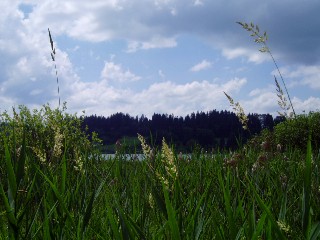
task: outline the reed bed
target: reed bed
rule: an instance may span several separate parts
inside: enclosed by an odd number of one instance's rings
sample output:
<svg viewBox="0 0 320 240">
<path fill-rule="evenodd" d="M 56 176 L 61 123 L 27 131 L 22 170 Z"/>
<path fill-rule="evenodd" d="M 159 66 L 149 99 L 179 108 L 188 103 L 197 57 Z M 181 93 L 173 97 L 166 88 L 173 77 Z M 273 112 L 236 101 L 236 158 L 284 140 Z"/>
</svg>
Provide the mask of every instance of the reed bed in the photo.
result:
<svg viewBox="0 0 320 240">
<path fill-rule="evenodd" d="M 263 145 L 258 148 L 248 145 L 233 153 L 220 151 L 208 154 L 195 149 L 188 158 L 178 154 L 163 140 L 161 148 L 157 150 L 150 147 L 144 137 L 139 136 L 146 157 L 141 161 L 125 160 L 124 150 L 119 149 L 114 159 L 105 161 L 97 149 L 100 141 L 94 136 L 87 136 L 80 127 L 78 118 L 46 106 L 41 112 L 31 113 L 25 107 L 12 117 L 7 115 L 3 118 L 1 128 L 0 171 L 1 175 L 0 194 L 0 239 L 7 239 L 318 239 L 320 231 L 318 220 L 320 216 L 319 155 L 311 149 L 311 138 L 306 143 L 306 151 L 302 152 L 294 149 L 282 150 L 267 149 Z"/>
</svg>

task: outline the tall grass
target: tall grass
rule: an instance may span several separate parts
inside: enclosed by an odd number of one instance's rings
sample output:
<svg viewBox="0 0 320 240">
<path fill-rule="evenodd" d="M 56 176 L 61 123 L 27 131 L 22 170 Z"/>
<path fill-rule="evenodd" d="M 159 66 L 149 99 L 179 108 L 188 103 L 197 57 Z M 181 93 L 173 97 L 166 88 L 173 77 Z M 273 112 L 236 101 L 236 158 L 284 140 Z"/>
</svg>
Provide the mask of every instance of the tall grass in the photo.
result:
<svg viewBox="0 0 320 240">
<path fill-rule="evenodd" d="M 98 144 L 93 144 L 81 130 L 77 118 L 57 110 L 52 110 L 46 105 L 45 110 L 32 114 L 24 108 L 12 118 L 6 114 L 2 119 L 1 131 L 0 166 L 1 172 L 0 195 L 0 238 L 21 239 L 185 239 L 318 239 L 320 231 L 320 226 L 317 222 L 320 216 L 319 204 L 320 200 L 318 165 L 319 155 L 312 154 L 310 138 L 308 142 L 308 150 L 306 155 L 293 149 L 282 152 L 249 146 L 234 153 L 219 152 L 213 153 L 194 152 L 189 158 L 177 155 L 163 140 L 162 148 L 157 151 L 151 149 L 143 137 L 139 136 L 145 150 L 145 159 L 141 161 L 126 161 L 120 149 L 114 160 L 101 160 L 102 156 L 95 149 Z M 63 143 L 59 156 L 53 153 L 58 139 Z M 60 133 L 62 138 L 56 138 Z"/>
</svg>

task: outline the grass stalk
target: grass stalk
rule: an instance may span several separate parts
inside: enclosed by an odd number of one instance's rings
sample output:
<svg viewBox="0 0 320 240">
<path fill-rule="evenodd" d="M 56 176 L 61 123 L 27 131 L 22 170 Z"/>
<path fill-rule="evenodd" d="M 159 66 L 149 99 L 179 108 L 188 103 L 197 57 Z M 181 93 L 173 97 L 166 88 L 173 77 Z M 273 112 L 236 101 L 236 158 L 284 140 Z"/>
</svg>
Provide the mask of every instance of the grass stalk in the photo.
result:
<svg viewBox="0 0 320 240">
<path fill-rule="evenodd" d="M 283 77 L 276 61 L 268 45 L 267 44 L 268 37 L 266 32 L 265 31 L 262 35 L 258 26 L 259 25 L 254 25 L 253 23 L 247 24 L 249 23 L 237 22 L 240 25 L 246 30 L 252 33 L 251 34 L 250 36 L 255 38 L 254 41 L 255 42 L 259 44 L 262 44 L 262 48 L 259 49 L 259 51 L 263 53 L 266 52 L 270 55 L 274 64 L 275 65 L 281 79 L 283 85 L 285 89 L 290 105 L 293 112 L 294 117 L 296 117 L 296 114 L 291 100 L 290 95 L 288 91 Z"/>
</svg>

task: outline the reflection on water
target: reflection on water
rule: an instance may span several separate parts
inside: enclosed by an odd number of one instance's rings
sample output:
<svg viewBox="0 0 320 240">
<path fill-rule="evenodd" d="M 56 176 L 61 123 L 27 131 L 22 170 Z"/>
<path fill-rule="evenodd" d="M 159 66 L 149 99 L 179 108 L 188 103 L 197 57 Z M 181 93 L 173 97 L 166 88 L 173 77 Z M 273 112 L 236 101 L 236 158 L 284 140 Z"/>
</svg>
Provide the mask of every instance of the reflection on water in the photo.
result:
<svg viewBox="0 0 320 240">
<path fill-rule="evenodd" d="M 116 155 L 117 157 L 118 155 L 119 159 L 127 160 L 131 161 L 130 160 L 134 161 L 138 160 L 140 161 L 145 159 L 145 158 L 144 154 L 123 154 L 119 155 L 115 154 L 103 154 L 103 157 L 107 160 L 111 160 L 115 159 Z"/>
<path fill-rule="evenodd" d="M 119 155 L 115 154 L 103 154 L 102 156 L 107 160 L 112 160 L 116 158 L 117 157 L 119 159 L 131 161 L 140 161 L 146 159 L 145 155 L 143 154 L 123 154 Z M 192 158 L 192 154 L 181 154 L 181 153 L 177 156 L 179 160 L 185 159 L 186 160 L 190 160 Z"/>
</svg>

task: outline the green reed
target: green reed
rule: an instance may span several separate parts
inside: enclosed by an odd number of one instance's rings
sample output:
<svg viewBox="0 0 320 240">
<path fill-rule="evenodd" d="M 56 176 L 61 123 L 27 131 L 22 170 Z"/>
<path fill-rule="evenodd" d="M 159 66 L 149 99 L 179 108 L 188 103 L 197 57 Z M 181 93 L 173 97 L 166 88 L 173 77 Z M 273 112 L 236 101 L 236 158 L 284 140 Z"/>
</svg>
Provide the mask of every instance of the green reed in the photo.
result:
<svg viewBox="0 0 320 240">
<path fill-rule="evenodd" d="M 31 113 L 24 108 L 12 118 L 8 114 L 3 117 L 1 127 L 0 169 L 1 173 L 0 196 L 0 238 L 7 239 L 191 239 L 317 239 L 320 233 L 319 216 L 319 176 L 318 172 L 319 156 L 312 150 L 310 138 L 308 142 L 307 154 L 293 148 L 286 150 L 267 149 L 263 146 L 247 145 L 235 152 L 194 152 L 188 156 L 179 155 L 163 140 L 161 149 L 152 149 L 148 144 L 148 140 L 140 136 L 147 154 L 144 160 L 126 160 L 120 148 L 114 160 L 104 160 L 96 150 L 97 145 L 88 140 L 88 136 L 82 132 L 78 118 L 46 106 L 44 111 Z M 59 144 L 54 141 L 62 141 L 60 155 L 55 155 Z M 39 139 L 35 142 L 34 135 Z"/>
</svg>

